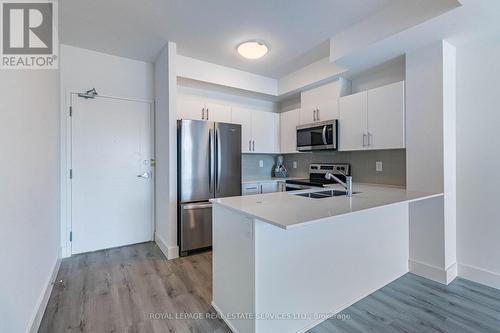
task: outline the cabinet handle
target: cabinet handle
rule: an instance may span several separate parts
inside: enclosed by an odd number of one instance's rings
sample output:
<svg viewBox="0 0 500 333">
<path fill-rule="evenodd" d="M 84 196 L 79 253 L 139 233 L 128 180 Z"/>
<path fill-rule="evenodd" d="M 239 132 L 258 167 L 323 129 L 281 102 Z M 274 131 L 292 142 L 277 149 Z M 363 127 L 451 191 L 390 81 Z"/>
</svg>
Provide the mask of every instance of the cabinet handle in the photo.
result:
<svg viewBox="0 0 500 333">
<path fill-rule="evenodd" d="M 364 132 L 363 134 L 363 147 L 366 147 L 366 140 L 367 136 Z"/>
<path fill-rule="evenodd" d="M 206 120 L 209 120 L 209 110 L 207 107 L 206 112 Z"/>
<path fill-rule="evenodd" d="M 372 134 L 370 133 L 368 133 L 368 146 L 371 146 L 372 144 Z"/>
<path fill-rule="evenodd" d="M 320 119 L 320 109 L 318 108 L 316 110 L 317 118 L 318 122 Z"/>
<path fill-rule="evenodd" d="M 252 151 L 255 151 L 255 141 L 253 140 L 252 142 L 253 146 Z"/>
<path fill-rule="evenodd" d="M 253 150 L 252 149 L 251 144 L 251 140 L 249 140 L 249 151 Z"/>
<path fill-rule="evenodd" d="M 202 108 L 202 112 L 201 110 L 202 116 L 202 120 L 205 120 L 205 114 L 204 116 L 205 108 Z"/>
<path fill-rule="evenodd" d="M 263 192 L 263 188 L 261 184 L 260 186 L 260 194 L 264 193 Z"/>
<path fill-rule="evenodd" d="M 316 109 L 314 109 L 313 112 L 313 121 L 316 121 Z"/>
</svg>

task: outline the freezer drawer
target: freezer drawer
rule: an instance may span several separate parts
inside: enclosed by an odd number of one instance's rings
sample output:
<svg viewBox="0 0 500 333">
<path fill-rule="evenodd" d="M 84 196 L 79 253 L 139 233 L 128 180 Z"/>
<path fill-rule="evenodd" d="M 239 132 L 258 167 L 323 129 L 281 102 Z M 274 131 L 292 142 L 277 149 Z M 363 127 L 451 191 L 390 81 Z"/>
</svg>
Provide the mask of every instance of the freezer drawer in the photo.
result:
<svg viewBox="0 0 500 333">
<path fill-rule="evenodd" d="M 212 246 L 212 204 L 208 202 L 203 202 L 197 203 L 180 204 L 180 224 L 179 228 L 180 232 L 180 249 L 181 255 L 185 255 L 189 251 L 200 249 Z"/>
</svg>

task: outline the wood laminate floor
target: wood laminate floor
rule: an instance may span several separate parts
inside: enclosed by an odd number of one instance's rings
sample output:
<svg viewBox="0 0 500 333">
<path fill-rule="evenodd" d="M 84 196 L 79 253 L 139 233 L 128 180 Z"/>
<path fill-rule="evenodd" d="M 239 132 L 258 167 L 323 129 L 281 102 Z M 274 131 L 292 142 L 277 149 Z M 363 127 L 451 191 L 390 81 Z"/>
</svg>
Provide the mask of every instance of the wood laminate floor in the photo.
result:
<svg viewBox="0 0 500 333">
<path fill-rule="evenodd" d="M 167 261 L 154 242 L 135 245 L 79 255 L 63 260 L 60 270 L 39 330 L 44 333 L 73 332 L 176 332 L 231 333 L 226 325 L 219 319 L 206 318 L 214 315 L 210 306 L 211 294 L 211 252 Z M 400 332 L 413 333 L 443 333 L 500 332 L 500 291 L 461 279 L 457 279 L 447 287 L 411 274 L 408 274 L 353 305 L 339 315 L 324 322 L 307 333 L 363 333 L 367 332 L 386 333 Z M 182 314 L 194 314 L 195 318 L 184 318 Z"/>
</svg>

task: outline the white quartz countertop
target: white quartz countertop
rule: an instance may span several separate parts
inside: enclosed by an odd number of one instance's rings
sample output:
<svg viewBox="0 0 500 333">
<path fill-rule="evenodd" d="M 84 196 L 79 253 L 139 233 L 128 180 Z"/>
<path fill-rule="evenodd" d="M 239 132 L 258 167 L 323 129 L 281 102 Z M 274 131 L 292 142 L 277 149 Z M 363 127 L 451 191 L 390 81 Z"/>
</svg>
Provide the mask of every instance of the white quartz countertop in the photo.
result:
<svg viewBox="0 0 500 333">
<path fill-rule="evenodd" d="M 316 199 L 293 195 L 300 193 L 324 191 L 328 189 L 318 188 L 289 192 L 282 192 L 213 199 L 212 202 L 242 213 L 248 216 L 274 225 L 284 229 L 290 229 L 338 216 L 398 203 L 416 201 L 444 195 L 440 193 L 434 194 L 408 191 L 404 188 L 387 186 L 355 183 L 353 187 L 353 192 L 360 192 L 350 198 L 346 196 L 340 196 Z M 340 184 L 327 188 L 342 190 Z"/>
</svg>

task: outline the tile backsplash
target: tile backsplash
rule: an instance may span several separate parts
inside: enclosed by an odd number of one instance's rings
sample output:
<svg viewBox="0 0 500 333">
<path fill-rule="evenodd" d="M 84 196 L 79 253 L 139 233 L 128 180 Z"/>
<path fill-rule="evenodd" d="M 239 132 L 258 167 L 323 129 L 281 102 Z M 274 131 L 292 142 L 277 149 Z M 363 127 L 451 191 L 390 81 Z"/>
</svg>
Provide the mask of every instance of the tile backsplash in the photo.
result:
<svg viewBox="0 0 500 333">
<path fill-rule="evenodd" d="M 364 151 L 342 152 L 322 152 L 290 154 L 284 155 L 284 163 L 288 170 L 290 177 L 300 177 L 307 178 L 309 164 L 314 163 L 350 163 L 352 170 L 352 174 L 354 182 L 359 182 L 402 186 L 406 186 L 406 152 L 403 148 L 396 150 L 380 150 Z M 277 155 L 251 154 L 242 154 L 242 173 L 244 179 L 261 178 L 271 177 Z M 376 162 L 382 162 L 382 167 L 383 171 L 376 171 Z M 259 167 L 259 161 L 263 161 L 264 168 Z M 297 164 L 297 168 L 293 168 L 294 160 Z"/>
<path fill-rule="evenodd" d="M 272 172 L 275 164 L 276 156 L 278 155 L 260 154 L 242 154 L 242 179 L 264 178 L 268 178 L 272 176 Z M 258 166 L 260 161 L 263 161 L 263 167 Z"/>
<path fill-rule="evenodd" d="M 406 186 L 406 152 L 403 148 L 396 150 L 380 150 L 364 151 L 342 152 L 323 152 L 305 153 L 285 155 L 284 162 L 291 177 L 308 177 L 308 168 L 310 163 L 350 163 L 352 176 L 354 182 L 360 182 L 402 186 Z M 383 162 L 383 171 L 376 171 L 376 162 Z M 292 168 L 294 160 L 297 164 L 297 169 Z"/>
</svg>

